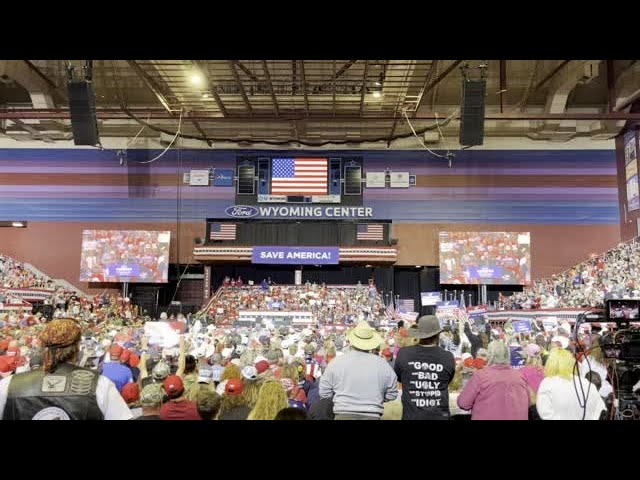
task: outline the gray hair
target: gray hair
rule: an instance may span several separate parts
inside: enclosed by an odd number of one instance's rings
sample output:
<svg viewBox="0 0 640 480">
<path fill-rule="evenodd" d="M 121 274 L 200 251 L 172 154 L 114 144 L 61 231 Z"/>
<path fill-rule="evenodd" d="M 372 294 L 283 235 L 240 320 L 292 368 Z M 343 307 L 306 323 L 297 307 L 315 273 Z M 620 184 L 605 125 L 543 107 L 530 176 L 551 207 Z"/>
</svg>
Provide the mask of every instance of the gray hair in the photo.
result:
<svg viewBox="0 0 640 480">
<path fill-rule="evenodd" d="M 490 342 L 488 346 L 488 365 L 511 365 L 511 355 L 510 350 L 506 343 L 500 340 L 495 340 Z"/>
</svg>

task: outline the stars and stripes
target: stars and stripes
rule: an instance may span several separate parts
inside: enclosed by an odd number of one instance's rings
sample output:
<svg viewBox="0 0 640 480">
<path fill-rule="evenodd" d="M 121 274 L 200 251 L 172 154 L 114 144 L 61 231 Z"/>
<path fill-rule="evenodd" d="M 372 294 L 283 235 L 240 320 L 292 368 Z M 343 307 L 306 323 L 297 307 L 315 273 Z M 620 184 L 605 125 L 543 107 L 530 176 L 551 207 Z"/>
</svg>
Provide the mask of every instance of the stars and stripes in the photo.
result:
<svg viewBox="0 0 640 480">
<path fill-rule="evenodd" d="M 357 240 L 363 240 L 380 241 L 384 239 L 384 224 L 357 224 Z"/>
<path fill-rule="evenodd" d="M 232 223 L 221 223 L 217 222 L 211 224 L 210 236 L 210 240 L 236 240 L 236 224 Z"/>
<path fill-rule="evenodd" d="M 400 311 L 405 312 L 413 312 L 414 310 L 414 300 L 412 299 L 399 299 L 397 302 L 398 308 Z"/>
<path fill-rule="evenodd" d="M 274 158 L 272 161 L 272 173 L 271 194 L 276 195 L 326 195 L 328 192 L 328 162 L 326 158 Z"/>
</svg>

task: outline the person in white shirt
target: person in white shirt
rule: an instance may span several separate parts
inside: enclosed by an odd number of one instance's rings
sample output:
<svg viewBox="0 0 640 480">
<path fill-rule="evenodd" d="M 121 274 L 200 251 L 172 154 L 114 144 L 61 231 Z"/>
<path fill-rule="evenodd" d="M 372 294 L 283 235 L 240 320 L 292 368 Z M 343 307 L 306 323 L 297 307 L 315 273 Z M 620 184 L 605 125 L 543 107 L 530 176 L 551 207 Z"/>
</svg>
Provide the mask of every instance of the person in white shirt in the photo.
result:
<svg viewBox="0 0 640 480">
<path fill-rule="evenodd" d="M 575 367 L 576 360 L 570 352 L 558 347 L 552 349 L 545 365 L 545 376 L 538 390 L 536 404 L 537 412 L 542 420 L 583 420 L 599 420 L 606 407 L 595 385 L 573 373 L 578 371 Z"/>
<path fill-rule="evenodd" d="M 608 374 L 607 369 L 606 360 L 601 349 L 599 336 L 595 335 L 594 334 L 591 346 L 586 356 L 579 365 L 580 372 L 580 376 L 584 378 L 589 371 L 597 372 L 600 377 L 602 383 L 601 384 L 600 395 L 606 399 L 613 391 L 613 387 L 607 379 Z"/>
</svg>

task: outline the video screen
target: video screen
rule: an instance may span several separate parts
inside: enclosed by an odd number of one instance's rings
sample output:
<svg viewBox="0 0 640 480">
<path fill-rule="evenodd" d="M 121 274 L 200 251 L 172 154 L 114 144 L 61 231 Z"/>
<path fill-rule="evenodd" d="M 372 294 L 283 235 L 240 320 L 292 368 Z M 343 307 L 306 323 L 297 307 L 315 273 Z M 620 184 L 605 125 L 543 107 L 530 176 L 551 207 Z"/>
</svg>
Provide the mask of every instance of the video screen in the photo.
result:
<svg viewBox="0 0 640 480">
<path fill-rule="evenodd" d="M 639 312 L 640 308 L 640 300 L 609 300 L 607 304 L 608 318 L 612 321 L 631 321 L 638 320 L 640 316 Z"/>
<path fill-rule="evenodd" d="M 440 284 L 477 284 L 500 285 L 525 285 L 531 283 L 530 232 L 439 232 Z"/>
<path fill-rule="evenodd" d="M 436 306 L 438 302 L 442 300 L 440 292 L 421 292 L 421 306 Z"/>
<path fill-rule="evenodd" d="M 80 281 L 93 282 L 168 283 L 168 272 L 170 240 L 170 231 L 130 231 L 108 230 L 83 230 L 80 276 Z"/>
</svg>

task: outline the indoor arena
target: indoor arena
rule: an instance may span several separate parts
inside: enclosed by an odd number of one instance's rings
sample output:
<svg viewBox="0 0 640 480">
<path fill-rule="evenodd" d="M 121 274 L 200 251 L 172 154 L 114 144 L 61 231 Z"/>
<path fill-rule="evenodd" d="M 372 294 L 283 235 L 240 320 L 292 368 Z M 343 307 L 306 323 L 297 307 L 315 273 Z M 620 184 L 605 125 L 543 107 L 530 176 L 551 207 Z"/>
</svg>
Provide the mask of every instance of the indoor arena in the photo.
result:
<svg viewBox="0 0 640 480">
<path fill-rule="evenodd" d="M 0 60 L 0 419 L 5 420 L 459 420 L 640 420 L 640 204 L 638 162 L 640 119 L 640 64 L 635 60 Z"/>
</svg>

